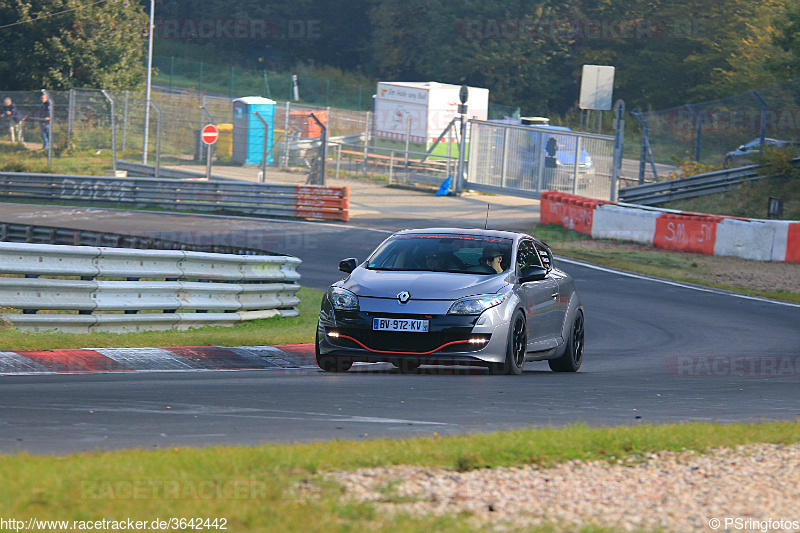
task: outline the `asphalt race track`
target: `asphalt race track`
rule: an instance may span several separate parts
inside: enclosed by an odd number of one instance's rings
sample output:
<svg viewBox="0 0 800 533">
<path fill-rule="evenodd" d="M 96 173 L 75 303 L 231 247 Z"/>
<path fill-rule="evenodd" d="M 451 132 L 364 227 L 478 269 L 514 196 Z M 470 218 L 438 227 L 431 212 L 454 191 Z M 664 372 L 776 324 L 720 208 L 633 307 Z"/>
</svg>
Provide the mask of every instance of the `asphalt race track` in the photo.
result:
<svg viewBox="0 0 800 533">
<path fill-rule="evenodd" d="M 529 426 L 562 425 L 579 422 L 595 425 L 652 423 L 697 420 L 722 422 L 797 419 L 800 415 L 800 307 L 612 272 L 563 260 L 560 266 L 575 277 L 586 312 L 586 348 L 584 365 L 577 374 L 550 373 L 546 363 L 527 363 L 523 376 L 490 376 L 480 369 L 422 367 L 418 374 L 400 374 L 389 365 L 359 365 L 346 374 L 329 374 L 313 369 L 0 376 L 0 452 L 64 453 L 81 450 L 302 441 L 459 434 Z M 336 225 L 214 219 L 215 232 L 232 228 L 263 233 L 276 247 L 289 246 L 303 261 L 303 284 L 322 289 L 339 277 L 336 267 L 340 258 L 351 256 L 361 258 L 385 237 L 396 221 L 385 221 L 378 230 Z M 197 227 L 197 216 L 137 215 L 143 225 L 153 216 L 175 231 Z"/>
</svg>

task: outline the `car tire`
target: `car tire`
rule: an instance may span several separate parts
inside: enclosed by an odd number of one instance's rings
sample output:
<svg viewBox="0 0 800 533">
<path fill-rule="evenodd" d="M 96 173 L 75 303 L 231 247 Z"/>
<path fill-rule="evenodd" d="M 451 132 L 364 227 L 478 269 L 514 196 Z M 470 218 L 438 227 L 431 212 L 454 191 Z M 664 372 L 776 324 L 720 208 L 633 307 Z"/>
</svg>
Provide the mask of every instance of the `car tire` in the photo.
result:
<svg viewBox="0 0 800 533">
<path fill-rule="evenodd" d="M 582 311 L 578 310 L 575 317 L 563 355 L 556 359 L 547 360 L 550 368 L 553 372 L 576 372 L 580 367 L 582 362 L 584 345 L 584 319 Z"/>
<path fill-rule="evenodd" d="M 723 169 L 729 169 L 733 167 L 733 159 L 730 157 L 726 157 L 724 160 L 723 165 Z"/>
<path fill-rule="evenodd" d="M 527 344 L 527 336 L 525 315 L 521 310 L 517 310 L 513 316 L 512 320 L 509 326 L 509 330 L 506 354 L 504 363 L 489 363 L 489 373 L 496 375 L 518 375 L 522 373 Z"/>
<path fill-rule="evenodd" d="M 316 335 L 315 348 L 316 361 L 319 367 L 326 372 L 347 372 L 352 367 L 353 361 L 343 359 L 330 355 L 321 355 L 319 347 L 320 341 L 318 331 Z"/>
<path fill-rule="evenodd" d="M 420 365 L 419 361 L 410 360 L 406 359 L 401 359 L 403 360 L 392 361 L 392 363 L 395 367 L 399 369 L 401 373 L 411 373 L 415 372 L 419 369 Z"/>
</svg>

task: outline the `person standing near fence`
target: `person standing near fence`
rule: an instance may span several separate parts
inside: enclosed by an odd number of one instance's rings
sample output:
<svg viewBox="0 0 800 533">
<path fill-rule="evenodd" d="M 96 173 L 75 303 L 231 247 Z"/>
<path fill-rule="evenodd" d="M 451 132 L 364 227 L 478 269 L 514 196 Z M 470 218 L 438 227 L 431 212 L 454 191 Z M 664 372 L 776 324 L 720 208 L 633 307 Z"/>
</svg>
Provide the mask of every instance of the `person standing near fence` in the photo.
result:
<svg viewBox="0 0 800 533">
<path fill-rule="evenodd" d="M 12 142 L 23 142 L 21 126 L 22 116 L 17 107 L 12 101 L 11 97 L 4 97 L 4 105 L 2 109 L 2 117 L 8 121 L 9 134 Z"/>
<path fill-rule="evenodd" d="M 40 122 L 40 128 L 43 140 L 43 149 L 48 149 L 50 142 L 50 103 L 47 96 L 44 92 L 41 96 L 41 103 L 37 108 L 34 115 L 34 119 Z"/>
</svg>

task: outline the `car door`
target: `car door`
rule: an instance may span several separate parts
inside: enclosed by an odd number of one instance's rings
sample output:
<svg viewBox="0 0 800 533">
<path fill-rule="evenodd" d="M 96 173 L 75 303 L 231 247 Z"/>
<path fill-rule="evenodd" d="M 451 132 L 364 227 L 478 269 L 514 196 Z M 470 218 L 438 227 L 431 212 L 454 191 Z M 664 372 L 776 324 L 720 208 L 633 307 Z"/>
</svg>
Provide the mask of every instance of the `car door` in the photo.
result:
<svg viewBox="0 0 800 533">
<path fill-rule="evenodd" d="M 557 346 L 560 332 L 556 333 L 558 286 L 556 280 L 549 274 L 545 279 L 537 281 L 531 281 L 520 285 L 522 297 L 526 307 L 528 335 L 528 351 L 534 351 L 542 350 Z M 543 266 L 535 243 L 531 240 L 524 240 L 520 242 L 517 254 L 517 276 L 520 276 L 524 268 L 534 265 Z"/>
<path fill-rule="evenodd" d="M 549 271 L 548 278 L 555 282 L 557 288 L 555 300 L 555 307 L 552 313 L 552 326 L 555 337 L 560 341 L 563 325 L 571 294 L 570 286 L 566 282 L 567 277 L 563 272 L 558 269 L 554 268 L 552 252 L 547 246 L 540 242 L 536 242 L 535 244 L 539 257 L 543 264 Z"/>
</svg>

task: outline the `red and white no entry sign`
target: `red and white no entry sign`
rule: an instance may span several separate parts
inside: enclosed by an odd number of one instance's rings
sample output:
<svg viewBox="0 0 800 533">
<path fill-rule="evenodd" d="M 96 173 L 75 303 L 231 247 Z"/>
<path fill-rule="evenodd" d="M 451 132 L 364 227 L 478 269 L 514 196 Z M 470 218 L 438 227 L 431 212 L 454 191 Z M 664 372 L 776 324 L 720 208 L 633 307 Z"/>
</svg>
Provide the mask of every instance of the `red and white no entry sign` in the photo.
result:
<svg viewBox="0 0 800 533">
<path fill-rule="evenodd" d="M 201 135 L 202 141 L 206 144 L 210 145 L 215 143 L 218 139 L 219 135 L 219 131 L 217 127 L 212 124 L 208 124 L 202 129 Z"/>
</svg>

